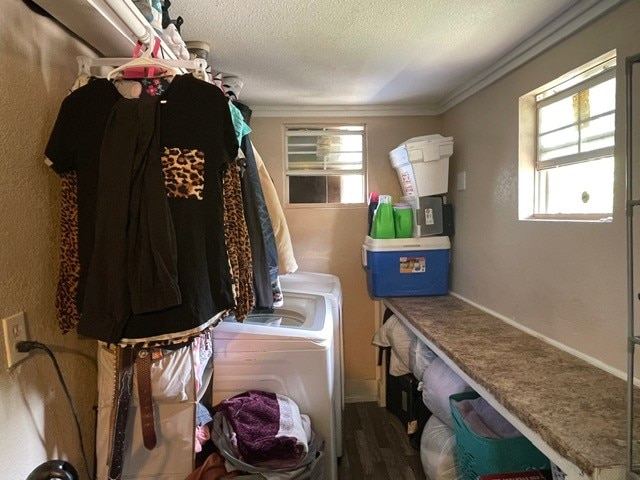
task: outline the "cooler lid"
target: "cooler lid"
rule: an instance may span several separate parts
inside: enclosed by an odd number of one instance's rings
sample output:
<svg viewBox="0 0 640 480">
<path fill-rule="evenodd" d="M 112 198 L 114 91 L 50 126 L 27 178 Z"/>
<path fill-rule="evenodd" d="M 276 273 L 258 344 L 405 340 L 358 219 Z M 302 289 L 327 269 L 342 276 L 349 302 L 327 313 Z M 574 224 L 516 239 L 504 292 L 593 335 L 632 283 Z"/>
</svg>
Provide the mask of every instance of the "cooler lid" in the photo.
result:
<svg viewBox="0 0 640 480">
<path fill-rule="evenodd" d="M 379 239 L 375 239 L 366 235 L 363 248 L 369 251 L 398 251 L 402 250 L 406 251 L 421 250 L 435 250 L 450 249 L 450 240 L 448 236 L 436 236 L 416 238 Z"/>
</svg>

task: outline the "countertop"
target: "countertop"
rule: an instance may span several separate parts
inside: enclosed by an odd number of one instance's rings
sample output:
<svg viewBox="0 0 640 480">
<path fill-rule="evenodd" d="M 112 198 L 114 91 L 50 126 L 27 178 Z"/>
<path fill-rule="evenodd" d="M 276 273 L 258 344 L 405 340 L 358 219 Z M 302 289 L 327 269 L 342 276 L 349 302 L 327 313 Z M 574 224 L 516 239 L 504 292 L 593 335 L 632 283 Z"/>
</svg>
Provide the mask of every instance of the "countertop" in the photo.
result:
<svg viewBox="0 0 640 480">
<path fill-rule="evenodd" d="M 624 478 L 626 455 L 626 381 L 474 307 L 458 298 L 448 295 L 429 297 L 387 298 L 383 302 L 409 324 L 423 337 L 456 365 L 467 376 L 482 388 L 510 413 L 541 438 L 544 443 L 591 478 Z M 640 411 L 637 407 L 635 431 L 640 433 Z M 636 400 L 635 407 L 639 406 L 640 400 Z"/>
</svg>

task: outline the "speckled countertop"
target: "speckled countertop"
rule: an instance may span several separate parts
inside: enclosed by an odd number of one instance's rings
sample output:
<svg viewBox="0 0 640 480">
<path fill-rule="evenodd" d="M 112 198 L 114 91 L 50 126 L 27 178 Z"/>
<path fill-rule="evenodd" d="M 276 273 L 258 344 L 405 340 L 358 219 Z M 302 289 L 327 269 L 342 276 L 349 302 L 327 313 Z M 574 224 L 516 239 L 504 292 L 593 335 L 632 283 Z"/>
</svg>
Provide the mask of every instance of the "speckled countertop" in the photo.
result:
<svg viewBox="0 0 640 480">
<path fill-rule="evenodd" d="M 541 437 L 543 441 L 562 457 L 571 462 L 591 478 L 597 478 L 607 471 L 606 478 L 624 478 L 624 467 L 626 459 L 626 385 L 625 381 L 508 324 L 452 296 L 434 297 L 386 298 L 385 304 L 411 324 L 448 357 L 469 377 L 483 388 L 520 421 Z M 640 422 L 636 422 L 635 431 L 640 431 Z M 640 420 L 640 408 L 635 418 Z M 634 405 L 639 408 L 640 399 Z"/>
</svg>

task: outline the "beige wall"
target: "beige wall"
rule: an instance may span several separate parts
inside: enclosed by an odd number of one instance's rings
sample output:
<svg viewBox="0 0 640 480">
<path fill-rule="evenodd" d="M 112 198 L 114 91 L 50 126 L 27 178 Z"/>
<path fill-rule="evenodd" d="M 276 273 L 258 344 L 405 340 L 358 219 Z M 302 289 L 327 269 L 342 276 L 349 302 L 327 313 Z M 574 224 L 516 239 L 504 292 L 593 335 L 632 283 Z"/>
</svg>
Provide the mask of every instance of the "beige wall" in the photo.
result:
<svg viewBox="0 0 640 480">
<path fill-rule="evenodd" d="M 375 352 L 371 344 L 374 331 L 374 305 L 367 292 L 365 272 L 361 264 L 361 248 L 367 228 L 367 205 L 345 208 L 316 207 L 312 208 L 286 207 L 283 203 L 300 271 L 313 271 L 337 275 L 342 283 L 344 298 L 344 314 L 345 376 L 350 386 L 362 381 L 375 380 Z M 277 188 L 280 199 L 284 201 L 284 154 L 283 129 L 285 124 L 323 124 L 358 123 L 366 125 L 368 182 L 368 192 L 390 193 L 397 199 L 400 194 L 400 185 L 388 159 L 388 152 L 410 137 L 440 132 L 440 120 L 436 117 L 379 117 L 357 118 L 277 118 L 259 117 L 252 119 L 252 139 L 264 160 Z M 348 396 L 358 393 L 346 391 Z"/>
<path fill-rule="evenodd" d="M 55 322 L 53 301 L 57 270 L 59 223 L 59 180 L 44 164 L 44 147 L 61 101 L 74 80 L 77 70 L 75 55 L 89 53 L 52 22 L 33 13 L 19 0 L 3 1 L 0 19 L 0 82 L 2 93 L 0 104 L 0 274 L 0 319 L 24 310 L 31 337 L 49 345 L 55 353 L 75 403 L 83 429 L 85 443 L 92 460 L 94 415 L 92 408 L 96 401 L 95 341 L 79 341 L 75 333 L 61 335 Z M 0 451 L 1 478 L 22 480 L 37 466 L 46 460 L 59 458 L 68 459 L 86 479 L 72 414 L 51 362 L 45 354 L 37 352 L 9 372 L 6 368 L 4 342 L 0 342 Z"/>
<path fill-rule="evenodd" d="M 465 191 L 452 191 L 452 200 L 456 209 L 456 233 L 452 248 L 452 290 L 477 303 L 538 332 L 620 370 L 626 371 L 626 288 L 624 158 L 625 135 L 624 94 L 624 57 L 640 51 L 640 1 L 631 1 L 535 59 L 505 78 L 466 100 L 443 115 L 443 134 L 454 136 L 455 144 L 450 173 L 453 180 L 457 172 L 466 171 L 467 187 Z M 612 223 L 570 223 L 518 221 L 518 97 L 614 48 L 618 48 L 618 71 L 614 219 Z"/>
<path fill-rule="evenodd" d="M 616 170 L 614 223 L 604 224 L 519 222 L 517 216 L 518 97 L 612 48 L 618 48 L 619 58 L 640 51 L 640 2 L 630 1 L 568 40 L 439 117 L 301 118 L 253 118 L 253 139 L 273 177 L 281 199 L 283 195 L 283 123 L 363 123 L 367 124 L 368 190 L 399 196 L 399 184 L 386 156 L 391 149 L 412 136 L 436 133 L 453 136 L 455 143 L 450 172 L 467 171 L 467 190 L 450 193 L 456 210 L 456 230 L 452 250 L 452 289 L 465 297 L 552 338 L 624 371 L 626 302 L 623 152 L 624 135 L 622 66 L 619 70 L 618 156 Z M 53 346 L 78 409 L 90 457 L 92 449 L 96 375 L 94 359 L 95 342 L 60 334 L 54 320 L 53 299 L 57 267 L 59 182 L 43 163 L 43 149 L 58 108 L 76 73 L 75 56 L 87 52 L 54 24 L 30 11 L 18 0 L 4 1 L 0 25 L 0 82 L 3 98 L 0 104 L 0 260 L 1 318 L 25 310 L 31 337 Z M 365 275 L 360 262 L 360 249 L 366 228 L 366 206 L 347 208 L 285 208 L 300 269 L 337 274 L 343 283 L 346 378 L 365 381 L 375 379 L 375 354 L 370 342 L 374 331 L 373 304 L 366 291 Z M 3 478 L 24 478 L 38 464 L 51 458 L 68 458 L 81 471 L 83 466 L 69 408 L 49 359 L 38 352 L 10 372 L 4 368 L 4 345 L 0 342 L 0 429 L 0 461 Z"/>
</svg>

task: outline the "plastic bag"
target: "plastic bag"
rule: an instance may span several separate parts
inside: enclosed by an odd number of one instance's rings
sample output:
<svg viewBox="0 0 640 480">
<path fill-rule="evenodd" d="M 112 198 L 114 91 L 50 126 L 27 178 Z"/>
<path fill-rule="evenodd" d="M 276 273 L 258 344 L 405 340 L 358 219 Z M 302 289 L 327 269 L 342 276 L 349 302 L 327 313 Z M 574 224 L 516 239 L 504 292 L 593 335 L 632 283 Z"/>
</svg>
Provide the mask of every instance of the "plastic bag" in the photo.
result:
<svg viewBox="0 0 640 480">
<path fill-rule="evenodd" d="M 456 480 L 459 478 L 455 462 L 455 450 L 456 442 L 454 430 L 448 426 L 439 419 L 432 415 L 427 422 L 421 436 L 420 449 L 420 455 L 421 461 L 426 477 L 430 480 Z"/>
<path fill-rule="evenodd" d="M 389 373 L 395 376 L 400 376 L 411 372 L 409 365 L 409 358 L 410 354 L 409 350 L 412 339 L 416 338 L 414 334 L 398 319 L 396 315 L 392 315 L 388 319 L 376 332 L 372 341 L 373 344 L 382 347 L 391 347 L 392 351 Z"/>
<path fill-rule="evenodd" d="M 409 351 L 409 366 L 414 375 L 417 380 L 421 381 L 425 370 L 437 356 L 425 343 L 416 336 L 414 336 L 410 342 Z"/>
<path fill-rule="evenodd" d="M 448 366 L 444 362 L 441 358 L 435 358 L 425 370 L 422 379 L 422 394 L 424 403 L 431 412 L 448 426 L 453 427 L 453 421 L 451 413 L 449 396 L 455 394 L 473 390 L 468 384 Z"/>
</svg>

